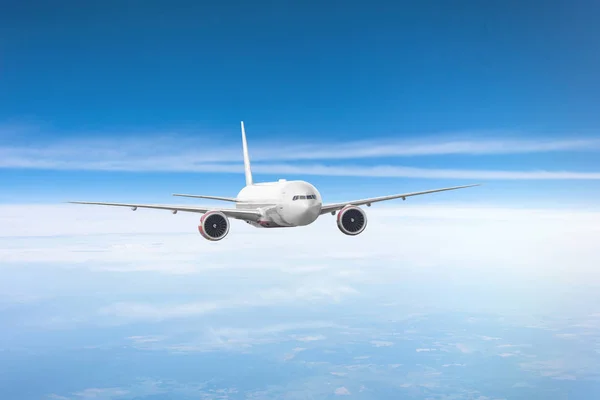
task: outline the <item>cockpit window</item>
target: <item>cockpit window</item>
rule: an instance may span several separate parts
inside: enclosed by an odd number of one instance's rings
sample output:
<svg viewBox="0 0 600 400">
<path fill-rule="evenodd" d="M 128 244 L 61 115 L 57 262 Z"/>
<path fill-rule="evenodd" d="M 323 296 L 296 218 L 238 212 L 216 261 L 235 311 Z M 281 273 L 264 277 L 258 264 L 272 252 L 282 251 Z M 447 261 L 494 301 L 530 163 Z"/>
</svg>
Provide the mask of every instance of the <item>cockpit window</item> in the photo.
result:
<svg viewBox="0 0 600 400">
<path fill-rule="evenodd" d="M 315 199 L 317 198 L 315 194 L 310 194 L 312 195 L 297 195 L 293 196 L 293 200 L 302 200 L 311 199 Z"/>
</svg>

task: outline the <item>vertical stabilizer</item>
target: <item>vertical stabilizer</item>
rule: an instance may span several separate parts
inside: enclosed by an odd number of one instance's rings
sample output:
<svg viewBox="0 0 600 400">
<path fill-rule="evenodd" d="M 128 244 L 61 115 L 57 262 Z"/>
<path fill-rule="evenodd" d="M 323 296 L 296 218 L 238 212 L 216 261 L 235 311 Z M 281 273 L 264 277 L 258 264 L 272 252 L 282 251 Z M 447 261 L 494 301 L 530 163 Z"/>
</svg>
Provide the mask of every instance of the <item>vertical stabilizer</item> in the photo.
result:
<svg viewBox="0 0 600 400">
<path fill-rule="evenodd" d="M 242 138 L 243 150 L 244 164 L 245 172 L 246 186 L 249 186 L 253 184 L 253 180 L 252 176 L 249 156 L 244 124 L 243 120 L 241 122 Z"/>
</svg>

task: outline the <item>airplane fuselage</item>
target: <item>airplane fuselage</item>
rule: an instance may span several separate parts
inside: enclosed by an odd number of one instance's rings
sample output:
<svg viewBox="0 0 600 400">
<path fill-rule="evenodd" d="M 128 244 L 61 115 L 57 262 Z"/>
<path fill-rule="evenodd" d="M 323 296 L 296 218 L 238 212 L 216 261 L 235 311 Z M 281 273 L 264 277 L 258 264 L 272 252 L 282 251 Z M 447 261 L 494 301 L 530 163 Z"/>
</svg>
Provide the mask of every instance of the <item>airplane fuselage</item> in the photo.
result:
<svg viewBox="0 0 600 400">
<path fill-rule="evenodd" d="M 308 225 L 314 222 L 321 214 L 322 200 L 321 195 L 313 185 L 307 182 L 298 180 L 291 181 L 281 180 L 277 182 L 271 182 L 257 183 L 244 187 L 238 194 L 236 198 L 236 209 L 258 209 L 264 214 L 259 222 L 247 222 L 255 227 L 291 227 Z"/>
</svg>

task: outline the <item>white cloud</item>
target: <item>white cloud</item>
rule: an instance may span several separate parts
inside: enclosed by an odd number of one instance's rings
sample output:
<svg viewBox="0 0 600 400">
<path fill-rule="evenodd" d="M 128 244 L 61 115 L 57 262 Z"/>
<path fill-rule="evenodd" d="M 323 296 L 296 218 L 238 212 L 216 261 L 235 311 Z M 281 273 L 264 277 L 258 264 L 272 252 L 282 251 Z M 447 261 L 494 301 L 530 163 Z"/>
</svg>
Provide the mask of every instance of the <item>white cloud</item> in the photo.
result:
<svg viewBox="0 0 600 400">
<path fill-rule="evenodd" d="M 173 396 L 182 395 L 186 397 L 199 395 L 203 398 L 214 398 L 214 393 L 220 394 L 235 393 L 235 389 L 207 389 L 205 383 L 181 383 L 168 379 L 155 380 L 147 379 L 137 379 L 134 383 L 125 388 L 118 387 L 100 388 L 89 388 L 78 391 L 66 396 L 51 394 L 45 397 L 50 399 L 59 400 L 111 400 L 139 398 L 167 393 Z"/>
<path fill-rule="evenodd" d="M 456 348 L 463 353 L 471 353 L 473 352 L 472 349 L 465 345 L 460 343 L 459 343 L 455 345 Z"/>
<path fill-rule="evenodd" d="M 501 338 L 497 337 L 493 337 L 487 336 L 483 335 L 485 336 L 479 336 L 485 341 L 494 341 L 501 340 Z"/>
<path fill-rule="evenodd" d="M 537 306 L 544 310 L 571 304 L 583 312 L 599 313 L 594 297 L 584 298 L 585 288 L 600 285 L 600 253 L 596 250 L 600 237 L 600 211 L 467 206 L 409 206 L 368 208 L 369 226 L 359 237 L 347 237 L 337 230 L 333 216 L 324 216 L 308 227 L 283 230 L 256 229 L 233 220 L 230 235 L 221 242 L 207 242 L 196 231 L 198 215 L 165 213 L 156 211 L 134 212 L 120 209 L 41 205 L 2 205 L 0 209 L 0 301 L 9 302 L 28 298 L 34 302 L 71 293 L 96 292 L 109 284 L 111 296 L 102 297 L 103 304 L 95 304 L 102 320 L 132 321 L 195 317 L 252 307 L 285 305 L 334 304 L 362 296 L 381 296 L 377 304 L 386 303 L 385 287 L 394 291 L 393 300 L 400 305 L 410 302 L 454 308 L 489 307 L 527 312 L 526 306 Z M 25 270 L 48 271 L 52 284 L 24 278 Z M 81 277 L 82 272 L 93 272 L 93 277 L 70 282 L 71 274 Z M 486 300 L 474 303 L 468 298 L 475 295 Z M 506 300 L 508 292 L 513 303 Z"/>
<path fill-rule="evenodd" d="M 260 173 L 272 174 L 334 176 L 373 177 L 415 178 L 432 179 L 462 179 L 485 180 L 600 180 L 600 172 L 549 171 L 540 169 L 528 171 L 496 170 L 444 169 L 422 168 L 391 165 L 368 166 L 354 165 L 335 166 L 321 165 L 266 164 L 253 166 L 253 171 Z M 208 166 L 200 168 L 200 172 L 238 172 L 242 170 L 238 164 L 227 168 L 220 166 Z"/>
<path fill-rule="evenodd" d="M 276 175 L 333 176 L 362 177 L 444 179 L 497 180 L 600 180 L 600 172 L 556 171 L 539 169 L 533 170 L 438 169 L 390 165 L 381 165 L 371 166 L 355 165 L 297 164 L 255 164 L 251 167 L 254 173 Z M 146 164 L 146 160 L 138 164 L 128 163 L 123 163 L 119 165 L 107 165 L 103 164 L 63 162 L 55 165 L 47 163 L 33 161 L 27 164 L 11 165 L 4 162 L 4 168 L 25 168 L 67 170 L 137 171 L 152 172 L 190 172 L 213 173 L 238 173 L 243 170 L 242 164 L 198 164 L 182 165 L 180 159 L 170 165 L 159 161 Z"/>
<path fill-rule="evenodd" d="M 78 398 L 87 399 L 110 400 L 122 397 L 129 394 L 129 391 L 118 388 L 90 388 L 73 394 Z"/>
<path fill-rule="evenodd" d="M 372 259 L 403 262 L 406 266 L 458 265 L 464 268 L 485 266 L 490 273 L 498 273 L 498 266 L 505 273 L 546 271 L 546 277 L 568 268 L 572 278 L 591 273 L 586 279 L 599 278 L 596 267 L 600 262 L 596 244 L 600 237 L 600 212 L 595 211 L 467 206 L 422 206 L 384 207 L 367 209 L 370 224 L 364 233 L 355 238 L 345 236 L 338 231 L 333 217 L 325 215 L 310 226 L 284 230 L 256 229 L 234 220 L 229 236 L 220 242 L 207 242 L 196 231 L 198 215 L 182 213 L 175 215 L 158 211 L 133 212 L 120 209 L 96 207 L 25 205 L 21 206 L 1 205 L 0 210 L 0 236 L 3 242 L 0 252 L 0 264 L 24 263 L 81 264 L 89 268 L 117 271 L 158 271 L 188 273 L 217 269 L 264 268 L 308 276 L 333 274 L 340 280 L 340 271 L 352 269 L 355 261 Z M 312 294 L 327 294 L 327 287 L 315 284 Z M 244 263 L 237 262 L 239 251 L 247 254 Z M 379 275 L 353 277 L 351 273 L 346 279 L 360 278 L 373 279 Z M 279 296 L 278 291 L 265 292 L 262 296 Z M 265 251 L 271 252 L 269 257 L 253 257 Z M 209 257 L 211 263 L 198 262 Z M 575 266 L 570 262 L 574 259 L 579 260 Z"/>
<path fill-rule="evenodd" d="M 342 377 L 347 375 L 347 373 L 345 372 L 331 372 L 331 375 L 338 376 Z"/>
<path fill-rule="evenodd" d="M 288 361 L 293 359 L 299 353 L 306 350 L 306 348 L 295 347 L 291 352 L 284 355 L 284 361 Z"/>
<path fill-rule="evenodd" d="M 371 344 L 376 347 L 389 347 L 394 345 L 394 343 L 389 341 L 386 341 L 374 340 L 370 342 L 372 343 Z"/>
<path fill-rule="evenodd" d="M 291 160 L 360 158 L 460 154 L 476 155 L 489 154 L 514 154 L 563 151 L 588 151 L 600 149 L 600 139 L 582 137 L 571 139 L 554 138 L 538 139 L 519 139 L 505 132 L 489 132 L 484 134 L 489 138 L 481 138 L 483 132 L 428 135 L 419 134 L 419 139 L 385 139 L 336 142 L 298 142 L 294 143 L 255 138 L 248 132 L 254 159 L 259 160 Z M 0 153 L 5 159 L 24 160 L 31 158 L 36 160 L 95 159 L 118 161 L 129 158 L 140 159 L 145 156 L 160 157 L 161 161 L 172 159 L 192 160 L 196 162 L 237 161 L 240 156 L 239 133 L 219 134 L 219 144 L 215 139 L 215 132 L 181 132 L 145 133 L 139 136 L 134 133 L 121 132 L 117 138 L 107 140 L 105 132 L 101 135 L 79 135 L 77 139 L 55 140 L 41 143 L 36 131 L 36 141 L 27 141 L 27 131 L 22 129 L 19 135 L 21 145 L 13 137 L 12 144 L 7 140 L 0 149 Z M 8 128 L 2 127 L 0 134 L 6 134 Z M 495 134 L 497 138 L 490 138 L 490 134 Z M 223 137 L 231 138 L 223 141 Z"/>
<path fill-rule="evenodd" d="M 296 339 L 295 340 L 303 342 L 309 342 L 325 340 L 327 338 L 323 335 L 301 336 L 299 336 L 295 335 L 291 337 L 293 337 Z"/>
<path fill-rule="evenodd" d="M 159 342 L 163 339 L 162 337 L 152 336 L 131 336 L 127 338 L 136 344 L 142 344 Z"/>
<path fill-rule="evenodd" d="M 578 335 L 573 333 L 563 333 L 559 334 L 555 334 L 556 337 L 566 339 L 577 339 L 578 337 Z"/>
<path fill-rule="evenodd" d="M 256 142 L 252 148 L 253 170 L 257 173 L 339 176 L 434 178 L 472 179 L 485 180 L 504 179 L 508 180 L 539 179 L 600 179 L 600 172 L 552 171 L 539 170 L 525 171 L 507 171 L 432 169 L 392 165 L 365 166 L 361 165 L 331 165 L 321 164 L 301 165 L 287 162 L 314 160 L 332 160 L 454 154 L 473 155 L 496 154 L 516 154 L 542 152 L 600 150 L 600 139 L 586 139 L 520 140 L 516 139 L 450 140 L 438 137 L 409 141 L 370 141 L 328 144 L 277 144 Z M 0 168 L 26 168 L 61 170 L 151 171 L 230 173 L 243 171 L 240 163 L 241 153 L 237 142 L 226 146 L 217 146 L 206 138 L 194 139 L 169 134 L 163 137 L 121 137 L 117 140 L 81 140 L 58 143 L 39 143 L 38 147 L 7 145 L 0 147 Z"/>
<path fill-rule="evenodd" d="M 220 300 L 194 302 L 178 304 L 158 305 L 153 303 L 119 302 L 100 308 L 99 314 L 105 316 L 111 316 L 133 320 L 143 320 L 160 321 L 168 319 L 203 315 L 222 310 L 238 309 L 242 307 L 255 307 L 273 305 L 279 305 L 301 301 L 307 302 L 312 301 L 339 301 L 342 296 L 358 293 L 350 287 L 337 285 L 333 283 L 324 290 L 323 282 L 320 287 L 316 287 L 311 284 L 304 286 L 291 287 L 286 290 L 276 288 L 255 292 L 246 292 L 238 296 Z M 298 337 L 299 341 L 305 341 L 323 340 L 325 337 L 319 336 Z"/>
<path fill-rule="evenodd" d="M 351 394 L 349 390 L 345 387 L 340 387 L 334 390 L 336 391 L 334 393 L 337 395 L 349 395 Z"/>
</svg>

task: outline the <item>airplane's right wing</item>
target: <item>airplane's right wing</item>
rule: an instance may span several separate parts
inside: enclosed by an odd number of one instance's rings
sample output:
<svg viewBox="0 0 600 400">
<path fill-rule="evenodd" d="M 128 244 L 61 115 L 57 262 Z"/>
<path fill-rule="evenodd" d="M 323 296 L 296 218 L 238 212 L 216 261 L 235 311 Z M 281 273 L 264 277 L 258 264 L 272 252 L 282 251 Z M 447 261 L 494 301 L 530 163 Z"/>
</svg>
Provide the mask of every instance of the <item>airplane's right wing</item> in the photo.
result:
<svg viewBox="0 0 600 400">
<path fill-rule="evenodd" d="M 94 202 L 71 201 L 70 203 L 76 204 L 97 205 L 128 207 L 133 209 L 134 211 L 138 208 L 158 209 L 171 211 L 175 213 L 179 211 L 185 212 L 204 213 L 211 211 L 219 211 L 229 217 L 249 221 L 259 221 L 262 215 L 258 210 L 227 209 L 223 208 L 212 208 L 192 206 L 178 206 L 172 205 L 150 204 L 118 203 Z"/>
<path fill-rule="evenodd" d="M 478 186 L 481 184 L 473 184 L 471 185 L 458 186 L 417 192 L 416 192 L 383 196 L 364 199 L 340 203 L 326 204 L 322 205 L 321 214 L 324 214 L 340 210 L 348 205 L 360 206 L 358 205 L 369 205 L 372 203 L 395 199 L 401 198 L 404 199 L 407 197 L 432 193 L 466 188 L 471 187 Z"/>
</svg>

